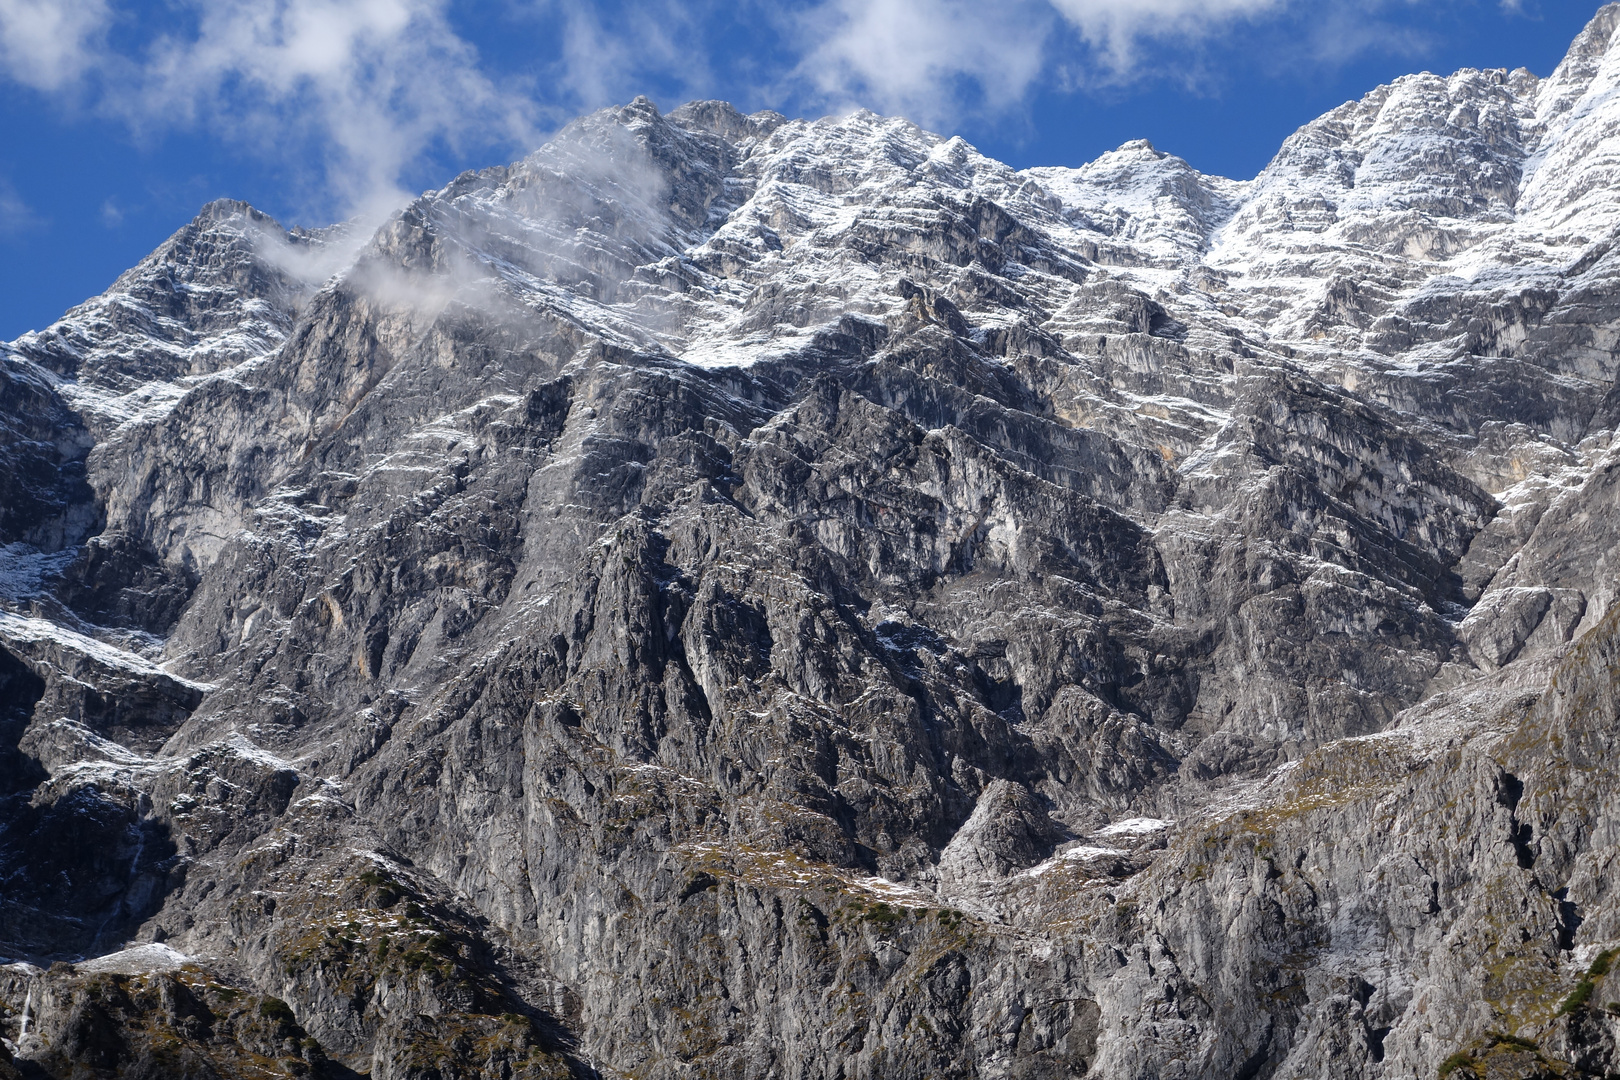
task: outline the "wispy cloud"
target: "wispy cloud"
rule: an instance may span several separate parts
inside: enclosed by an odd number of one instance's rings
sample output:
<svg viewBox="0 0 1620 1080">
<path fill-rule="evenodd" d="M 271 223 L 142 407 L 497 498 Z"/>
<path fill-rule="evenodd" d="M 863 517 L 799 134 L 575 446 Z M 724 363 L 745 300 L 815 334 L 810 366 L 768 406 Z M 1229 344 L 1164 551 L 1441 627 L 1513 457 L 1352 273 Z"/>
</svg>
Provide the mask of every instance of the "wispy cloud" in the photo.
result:
<svg viewBox="0 0 1620 1080">
<path fill-rule="evenodd" d="M 1312 63 L 1339 63 L 1376 49 L 1405 56 L 1423 44 L 1379 17 L 1381 7 L 1409 5 L 1415 0 L 1006 0 L 994 5 L 968 0 L 819 0 L 800 12 L 796 23 L 805 46 L 793 76 L 809 100 L 830 106 L 857 103 L 927 122 L 949 121 L 967 113 L 1005 113 L 1045 86 L 1067 90 L 1126 85 L 1142 79 L 1168 78 L 1187 83 L 1207 82 L 1213 75 L 1203 58 L 1210 42 L 1247 30 L 1266 32 L 1270 46 L 1283 34 L 1292 42 L 1294 53 Z"/>
<path fill-rule="evenodd" d="M 992 110 L 1006 108 L 1024 97 L 1046 67 L 1048 43 L 1057 20 L 1055 11 L 1043 0 L 1009 0 L 993 6 L 972 0 L 829 0 L 801 15 L 802 34 L 813 42 L 793 74 L 810 86 L 813 95 L 832 105 L 865 104 L 934 124 L 960 108 L 966 95 Z"/>
<path fill-rule="evenodd" d="M 753 88 L 756 102 L 805 113 L 860 104 L 946 127 L 970 114 L 1008 116 L 1042 88 L 1068 90 L 1167 77 L 1193 82 L 1206 77 L 1208 42 L 1254 28 L 1280 53 L 1332 64 L 1374 49 L 1409 54 L 1424 42 L 1395 33 L 1383 9 L 1410 8 L 1421 0 L 985 0 L 801 0 L 782 6 L 762 0 L 514 0 L 480 11 L 536 44 L 518 74 L 499 75 L 455 28 L 475 0 L 167 0 L 159 18 L 135 17 L 134 0 L 0 0 L 0 72 L 14 83 L 118 117 L 140 136 L 159 137 L 174 130 L 207 131 L 255 151 L 307 183 L 324 210 L 374 219 L 409 196 L 409 179 L 428 161 L 477 153 L 495 161 L 534 148 L 545 131 L 580 111 L 662 86 L 665 98 Z M 1505 14 L 1519 12 L 1522 0 L 1498 0 Z"/>
<path fill-rule="evenodd" d="M 196 20 L 193 35 L 170 35 L 155 43 L 143 67 L 138 96 L 108 103 L 138 128 L 179 122 L 200 123 L 269 152 L 285 146 L 320 154 L 327 182 L 349 212 L 372 216 L 406 198 L 400 178 L 417 157 L 437 143 L 460 149 L 467 142 L 525 143 L 533 139 L 529 98 L 502 88 L 480 70 L 477 54 L 450 26 L 441 0 L 189 0 Z"/>
<path fill-rule="evenodd" d="M 521 87 L 502 86 L 482 69 L 476 51 L 450 26 L 446 0 L 177 0 L 167 9 L 177 22 L 130 52 L 118 53 L 108 44 L 109 32 L 122 16 L 104 0 L 0 0 L 0 69 L 16 83 L 59 97 L 95 93 L 92 108 L 124 121 L 138 137 L 159 137 L 174 129 L 207 130 L 283 164 L 313 163 L 313 180 L 331 211 L 375 218 L 409 196 L 401 181 L 423 155 L 439 147 L 457 151 L 481 144 L 500 144 L 502 150 L 528 147 L 537 140 L 534 98 Z"/>
<path fill-rule="evenodd" d="M 707 38 L 720 6 L 712 0 L 639 0 L 608 6 L 581 0 L 535 0 L 527 6 L 525 25 L 539 37 L 552 42 L 558 55 L 549 72 L 550 107 L 584 109 L 624 101 L 647 90 L 645 82 L 649 74 L 694 93 L 713 83 L 711 56 L 714 46 Z"/>
<path fill-rule="evenodd" d="M 1134 69 L 1139 44 L 1145 41 L 1194 40 L 1227 31 L 1234 24 L 1281 12 L 1291 0 L 1051 0 L 1054 5 L 1083 40 L 1096 49 L 1100 59 L 1119 75 Z"/>
<path fill-rule="evenodd" d="M 1427 30 L 1385 19 L 1382 9 L 1390 5 L 1372 0 L 1363 0 L 1359 3 L 1327 5 L 1311 19 L 1303 35 L 1301 54 L 1294 58 L 1296 65 L 1349 63 L 1363 56 L 1375 54 L 1413 59 L 1429 53 L 1435 42 Z"/>
<path fill-rule="evenodd" d="M 60 91 L 74 86 L 98 60 L 112 15 L 104 0 L 0 0 L 0 65 L 11 78 L 25 86 L 41 91 Z"/>
<path fill-rule="evenodd" d="M 10 235 L 43 225 L 43 220 L 36 212 L 20 195 L 9 181 L 0 177 L 0 235 Z"/>
</svg>

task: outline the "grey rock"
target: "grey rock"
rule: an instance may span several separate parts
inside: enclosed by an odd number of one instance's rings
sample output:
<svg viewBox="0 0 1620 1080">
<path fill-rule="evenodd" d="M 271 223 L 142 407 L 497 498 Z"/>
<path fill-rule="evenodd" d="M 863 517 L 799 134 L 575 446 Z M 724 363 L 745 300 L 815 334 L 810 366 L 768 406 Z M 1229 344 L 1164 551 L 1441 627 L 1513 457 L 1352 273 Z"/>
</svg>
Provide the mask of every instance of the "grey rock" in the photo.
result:
<svg viewBox="0 0 1620 1080">
<path fill-rule="evenodd" d="M 1614 809 L 1617 351 L 1615 147 L 1611 5 L 1546 81 L 1521 71 L 1408 76 L 1304 127 L 1254 182 L 1209 177 L 1139 141 L 1081 168 L 1016 171 L 905 122 L 864 113 L 809 122 L 702 101 L 662 115 L 646 98 L 579 119 L 523 162 L 458 176 L 375 231 L 288 232 L 243 204 L 216 203 L 98 298 L 0 350 L 0 949 L 0 1074 L 399 1077 L 1330 1077 L 1607 1075 L 1619 1068 Z"/>
</svg>

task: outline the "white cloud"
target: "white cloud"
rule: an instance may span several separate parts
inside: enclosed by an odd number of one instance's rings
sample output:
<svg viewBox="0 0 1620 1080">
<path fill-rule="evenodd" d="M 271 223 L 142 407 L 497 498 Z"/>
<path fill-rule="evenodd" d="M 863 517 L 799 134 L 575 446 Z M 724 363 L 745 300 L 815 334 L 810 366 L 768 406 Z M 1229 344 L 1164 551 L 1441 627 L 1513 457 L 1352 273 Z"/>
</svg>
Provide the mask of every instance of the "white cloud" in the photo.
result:
<svg viewBox="0 0 1620 1080">
<path fill-rule="evenodd" d="M 447 0 L 172 0 L 165 11 L 171 23 L 164 33 L 120 54 L 108 44 L 108 30 L 121 21 L 131 28 L 142 23 L 103 0 L 0 0 L 0 71 L 15 82 L 61 99 L 88 95 L 96 111 L 122 119 L 140 137 L 158 137 L 174 129 L 206 130 L 249 147 L 295 174 L 303 169 L 318 212 L 377 218 L 408 198 L 402 181 L 432 148 L 477 149 L 496 143 L 505 152 L 526 150 L 537 140 L 531 96 L 497 84 L 482 71 L 476 51 L 456 34 L 446 15 Z"/>
<path fill-rule="evenodd" d="M 560 99 L 551 104 L 585 109 L 623 102 L 648 89 L 644 81 L 650 73 L 693 90 L 711 83 L 709 64 L 710 45 L 704 37 L 714 11 L 710 0 L 637 0 L 608 9 L 587 0 L 538 0 L 530 10 L 542 35 L 554 37 L 560 51 L 552 86 Z"/>
<path fill-rule="evenodd" d="M 962 96 L 964 78 L 972 81 L 985 106 L 999 110 L 1021 99 L 1043 71 L 1055 15 L 1045 0 L 1010 0 L 994 5 L 971 0 L 830 0 L 804 17 L 805 35 L 817 42 L 800 63 L 797 74 L 833 105 L 863 103 L 930 123 L 955 111 Z"/>
<path fill-rule="evenodd" d="M 1234 23 L 1277 12 L 1287 6 L 1291 0 L 1051 0 L 1054 5 L 1085 41 L 1094 46 L 1116 71 L 1128 70 L 1134 62 L 1137 43 L 1144 39 L 1198 38 L 1223 31 Z"/>
<path fill-rule="evenodd" d="M 1377 54 L 1415 59 L 1429 51 L 1434 43 L 1430 34 L 1423 29 L 1388 21 L 1379 17 L 1379 9 L 1388 5 L 1364 0 L 1361 4 L 1331 6 L 1311 21 L 1300 59 L 1329 64 L 1348 63 L 1364 55 Z"/>
<path fill-rule="evenodd" d="M 23 199 L 8 180 L 0 178 L 0 235 L 9 235 L 28 230 L 44 224 L 43 220 Z"/>
<path fill-rule="evenodd" d="M 199 122 L 274 154 L 314 145 L 324 156 L 325 179 L 345 211 L 373 217 L 407 198 L 400 179 L 421 154 L 437 143 L 459 149 L 476 142 L 528 143 L 534 138 L 527 97 L 504 91 L 480 71 L 475 51 L 449 25 L 442 0 L 187 0 L 196 17 L 195 36 L 167 37 L 156 43 L 145 64 L 137 94 L 109 104 L 139 128 Z"/>
<path fill-rule="evenodd" d="M 1276 53 L 1322 63 L 1374 48 L 1401 53 L 1423 45 L 1378 18 L 1380 10 L 1435 0 L 878 0 L 802 0 L 784 7 L 764 0 L 643 0 L 506 0 L 503 29 L 530 38 L 539 67 L 520 77 L 494 77 L 451 21 L 451 6 L 474 12 L 477 0 L 170 0 L 138 13 L 136 0 L 0 0 L 0 75 L 55 98 L 83 100 L 148 137 L 178 130 L 206 130 L 253 149 L 306 185 L 310 212 L 376 218 L 408 197 L 407 181 L 425 162 L 445 156 L 507 161 L 539 143 L 541 117 L 548 126 L 583 110 L 661 88 L 666 98 L 738 91 L 751 84 L 755 102 L 798 111 L 866 105 L 934 125 L 951 126 L 968 113 L 1007 115 L 1043 86 L 1066 90 L 1154 75 L 1196 82 L 1205 68 L 1201 43 L 1249 24 L 1263 28 Z M 1519 0 L 1499 0 L 1505 10 L 1517 10 Z"/>
<path fill-rule="evenodd" d="M 1132 75 L 1141 41 L 1194 40 L 1227 30 L 1236 23 L 1283 10 L 1292 0 L 1006 0 L 992 5 L 975 0 L 824 0 L 801 17 L 801 33 L 811 44 L 794 74 L 830 105 L 861 103 L 928 123 L 948 119 L 966 108 L 998 112 L 1024 99 L 1039 82 L 1049 77 L 1057 54 L 1080 42 L 1085 48 L 1089 82 L 1119 81 Z"/>
<path fill-rule="evenodd" d="M 111 21 L 111 14 L 103 0 L 0 0 L 0 68 L 15 81 L 36 90 L 57 91 L 76 83 L 97 61 L 100 41 Z"/>
<path fill-rule="evenodd" d="M 1201 45 L 1244 28 L 1281 32 L 1295 55 L 1307 62 L 1337 63 L 1376 49 L 1407 56 L 1427 43 L 1377 17 L 1381 7 L 1414 5 L 1424 0 L 1003 0 L 995 5 L 974 0 L 820 0 L 798 19 L 804 57 L 793 74 L 817 105 L 862 104 L 927 122 L 956 120 L 964 112 L 1006 112 L 1044 84 L 1070 89 L 1165 76 L 1189 83 L 1211 77 Z"/>
</svg>

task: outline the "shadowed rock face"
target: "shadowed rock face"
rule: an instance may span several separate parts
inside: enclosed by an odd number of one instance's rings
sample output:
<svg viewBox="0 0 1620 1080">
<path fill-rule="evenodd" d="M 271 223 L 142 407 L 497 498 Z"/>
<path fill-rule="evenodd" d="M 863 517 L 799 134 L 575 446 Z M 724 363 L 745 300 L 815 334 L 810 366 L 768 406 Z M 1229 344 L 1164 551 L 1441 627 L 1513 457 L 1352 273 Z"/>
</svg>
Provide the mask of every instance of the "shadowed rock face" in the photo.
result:
<svg viewBox="0 0 1620 1080">
<path fill-rule="evenodd" d="M 581 119 L 523 162 L 456 178 L 370 235 L 288 232 L 243 204 L 217 202 L 102 295 L 0 351 L 0 946 L 0 1076 L 745 1077 L 1326 1077 L 1610 1075 L 1620 1070 L 1616 778 L 1617 279 L 1620 42 L 1615 7 L 1602 10 L 1553 77 L 1485 71 L 1403 79 L 1304 127 L 1253 182 L 1208 177 L 1138 141 L 1079 169 L 1011 170 L 964 145 L 870 113 L 806 123 L 699 102 L 663 115 L 644 99 Z"/>
</svg>

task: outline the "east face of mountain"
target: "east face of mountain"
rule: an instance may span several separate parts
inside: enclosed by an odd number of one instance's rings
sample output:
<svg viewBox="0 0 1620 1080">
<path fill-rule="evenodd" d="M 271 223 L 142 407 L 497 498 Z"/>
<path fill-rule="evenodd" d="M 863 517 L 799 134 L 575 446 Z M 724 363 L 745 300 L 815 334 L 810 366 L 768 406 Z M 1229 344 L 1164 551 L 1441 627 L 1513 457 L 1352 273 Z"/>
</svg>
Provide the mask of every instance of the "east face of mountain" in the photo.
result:
<svg viewBox="0 0 1620 1080">
<path fill-rule="evenodd" d="M 289 231 L 241 203 L 216 202 L 116 284 L 0 356 L 0 932 L 0 1075 L 245 1076 L 1205 1076 L 1606 1075 L 1620 1068 L 1608 972 L 1620 936 L 1614 862 L 1616 395 L 1620 7 L 1602 9 L 1552 77 L 1491 70 L 1405 77 L 1304 127 L 1254 181 L 1210 177 L 1140 141 L 1078 169 L 1014 170 L 904 121 L 862 113 L 810 122 L 696 102 L 663 115 L 644 99 L 580 119 L 523 162 L 457 177 L 371 234 Z"/>
</svg>

